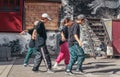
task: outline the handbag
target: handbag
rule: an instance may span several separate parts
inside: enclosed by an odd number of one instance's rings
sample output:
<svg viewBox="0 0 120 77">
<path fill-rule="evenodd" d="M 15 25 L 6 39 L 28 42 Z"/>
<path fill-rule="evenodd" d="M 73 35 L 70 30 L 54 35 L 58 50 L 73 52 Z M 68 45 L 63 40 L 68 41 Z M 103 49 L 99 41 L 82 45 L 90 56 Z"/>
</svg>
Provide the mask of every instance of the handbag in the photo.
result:
<svg viewBox="0 0 120 77">
<path fill-rule="evenodd" d="M 37 48 L 45 45 L 45 41 L 44 38 L 38 35 L 37 34 L 37 38 L 36 39 L 35 44 Z"/>
</svg>

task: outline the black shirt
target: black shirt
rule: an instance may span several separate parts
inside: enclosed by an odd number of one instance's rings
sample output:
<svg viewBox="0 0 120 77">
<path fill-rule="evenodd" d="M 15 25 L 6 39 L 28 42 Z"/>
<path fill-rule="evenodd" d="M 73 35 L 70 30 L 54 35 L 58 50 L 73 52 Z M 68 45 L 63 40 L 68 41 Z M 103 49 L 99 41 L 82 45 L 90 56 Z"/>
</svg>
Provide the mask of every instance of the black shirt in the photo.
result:
<svg viewBox="0 0 120 77">
<path fill-rule="evenodd" d="M 68 27 L 67 26 L 63 26 L 62 30 L 60 31 L 62 31 L 64 36 L 65 36 L 65 39 L 68 39 Z"/>
<path fill-rule="evenodd" d="M 63 34 L 66 40 L 67 38 L 68 40 L 68 27 L 67 26 L 63 26 L 62 30 L 60 31 L 64 33 Z M 66 41 L 62 41 L 61 38 L 59 43 L 60 45 L 64 43 Z"/>
<path fill-rule="evenodd" d="M 44 38 L 45 41 L 47 38 L 47 36 L 44 24 L 43 22 L 39 21 L 38 25 L 35 27 L 35 28 L 37 32 L 38 35 L 39 33 L 39 36 Z"/>
<path fill-rule="evenodd" d="M 31 36 L 34 30 L 34 28 L 30 29 L 28 29 L 28 32 Z"/>
<path fill-rule="evenodd" d="M 77 34 L 79 39 L 80 37 L 80 28 L 79 24 L 75 23 L 73 25 L 68 28 L 68 35 L 69 33 L 68 40 L 69 46 L 71 46 L 75 43 L 73 42 L 76 42 L 74 35 Z"/>
</svg>

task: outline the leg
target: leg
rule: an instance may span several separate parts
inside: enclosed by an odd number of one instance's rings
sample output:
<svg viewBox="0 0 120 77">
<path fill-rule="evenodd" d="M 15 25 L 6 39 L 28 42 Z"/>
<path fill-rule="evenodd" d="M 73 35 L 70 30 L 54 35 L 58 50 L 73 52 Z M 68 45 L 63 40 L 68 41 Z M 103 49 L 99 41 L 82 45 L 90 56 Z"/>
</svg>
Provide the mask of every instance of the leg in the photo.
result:
<svg viewBox="0 0 120 77">
<path fill-rule="evenodd" d="M 64 42 L 61 46 L 60 44 L 60 51 L 55 63 L 53 67 L 55 69 L 60 69 L 62 68 L 58 67 L 58 65 L 65 57 L 66 48 L 65 46 L 64 48 L 65 44 Z"/>
<path fill-rule="evenodd" d="M 32 70 L 34 71 L 38 71 L 40 65 L 43 58 L 41 52 L 41 51 L 40 49 L 37 53 L 36 51 L 36 55 L 34 61 L 34 65 Z"/>
<path fill-rule="evenodd" d="M 33 53 L 36 54 L 38 52 L 35 46 L 33 49 Z"/>
<path fill-rule="evenodd" d="M 52 65 L 49 53 L 46 46 L 42 46 L 44 47 L 41 47 L 41 51 L 43 58 L 44 61 L 47 68 L 47 72 L 50 73 L 54 73 L 54 71 L 52 71 Z"/>
<path fill-rule="evenodd" d="M 58 67 L 58 64 L 63 60 L 64 54 L 63 52 L 62 54 L 61 50 L 59 54 L 53 67 L 55 69 L 60 69 L 62 68 Z"/>
<path fill-rule="evenodd" d="M 81 71 L 80 70 L 82 71 L 82 65 L 85 59 L 85 56 L 78 56 L 78 60 L 76 61 L 78 61 L 77 66 L 77 71 Z"/>
<path fill-rule="evenodd" d="M 75 52 L 75 47 L 73 46 L 71 47 L 70 48 L 70 60 L 68 65 L 66 71 L 70 71 L 71 72 L 73 66 L 77 59 L 77 54 Z"/>
<path fill-rule="evenodd" d="M 47 69 L 51 69 L 52 67 L 50 56 L 46 46 L 42 46 L 44 47 L 41 47 L 41 51 L 44 61 L 46 65 Z"/>
<path fill-rule="evenodd" d="M 82 65 L 85 59 L 85 57 L 84 50 L 78 45 L 76 45 L 76 52 L 78 57 L 77 62 L 78 60 L 77 67 L 77 71 L 82 71 Z"/>
<path fill-rule="evenodd" d="M 28 64 L 29 59 L 33 52 L 33 49 L 32 48 L 28 48 L 28 51 L 24 60 L 24 64 Z"/>
<path fill-rule="evenodd" d="M 56 60 L 56 61 L 58 64 L 64 59 L 65 55 L 64 51 L 65 52 L 64 42 L 61 46 L 60 44 L 60 51 L 58 56 Z"/>
<path fill-rule="evenodd" d="M 70 58 L 70 54 L 68 46 L 68 43 L 66 41 L 64 47 L 65 51 L 64 49 L 65 57 L 65 64 L 68 65 L 69 63 Z"/>
</svg>

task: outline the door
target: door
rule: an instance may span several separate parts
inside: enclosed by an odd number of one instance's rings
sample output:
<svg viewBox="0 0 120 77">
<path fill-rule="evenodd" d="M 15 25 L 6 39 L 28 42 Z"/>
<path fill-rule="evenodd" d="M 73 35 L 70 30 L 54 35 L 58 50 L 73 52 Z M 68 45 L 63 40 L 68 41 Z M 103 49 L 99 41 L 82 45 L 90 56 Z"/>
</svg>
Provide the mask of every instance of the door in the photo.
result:
<svg viewBox="0 0 120 77">
<path fill-rule="evenodd" d="M 113 43 L 114 55 L 120 55 L 120 20 L 113 20 L 112 23 L 112 36 L 113 42 L 112 40 Z"/>
</svg>

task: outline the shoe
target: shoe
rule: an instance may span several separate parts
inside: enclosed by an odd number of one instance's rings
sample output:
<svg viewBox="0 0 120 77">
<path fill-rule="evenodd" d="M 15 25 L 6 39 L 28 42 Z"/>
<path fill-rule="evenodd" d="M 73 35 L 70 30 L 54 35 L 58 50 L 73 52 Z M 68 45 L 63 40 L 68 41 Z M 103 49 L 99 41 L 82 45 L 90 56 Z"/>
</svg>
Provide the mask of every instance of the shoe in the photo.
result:
<svg viewBox="0 0 120 77">
<path fill-rule="evenodd" d="M 76 61 L 75 64 L 78 64 L 78 61 Z"/>
<path fill-rule="evenodd" d="M 75 75 L 70 71 L 65 71 L 65 74 L 71 75 Z"/>
<path fill-rule="evenodd" d="M 48 68 L 47 73 L 54 73 L 56 72 L 50 69 L 49 70 Z"/>
<path fill-rule="evenodd" d="M 26 63 L 22 64 L 25 66 L 23 67 L 27 67 L 27 64 Z"/>
<path fill-rule="evenodd" d="M 77 73 L 82 74 L 86 74 L 86 72 L 82 70 L 77 69 L 76 72 Z"/>
<path fill-rule="evenodd" d="M 38 70 L 38 68 L 33 67 L 32 71 L 37 72 Z"/>
<path fill-rule="evenodd" d="M 56 69 L 61 70 L 63 68 L 61 68 L 57 65 L 58 66 L 53 66 L 53 69 Z"/>
<path fill-rule="evenodd" d="M 60 69 L 58 70 L 63 69 L 59 67 L 57 62 L 56 61 L 53 67 L 55 69 Z"/>
</svg>

